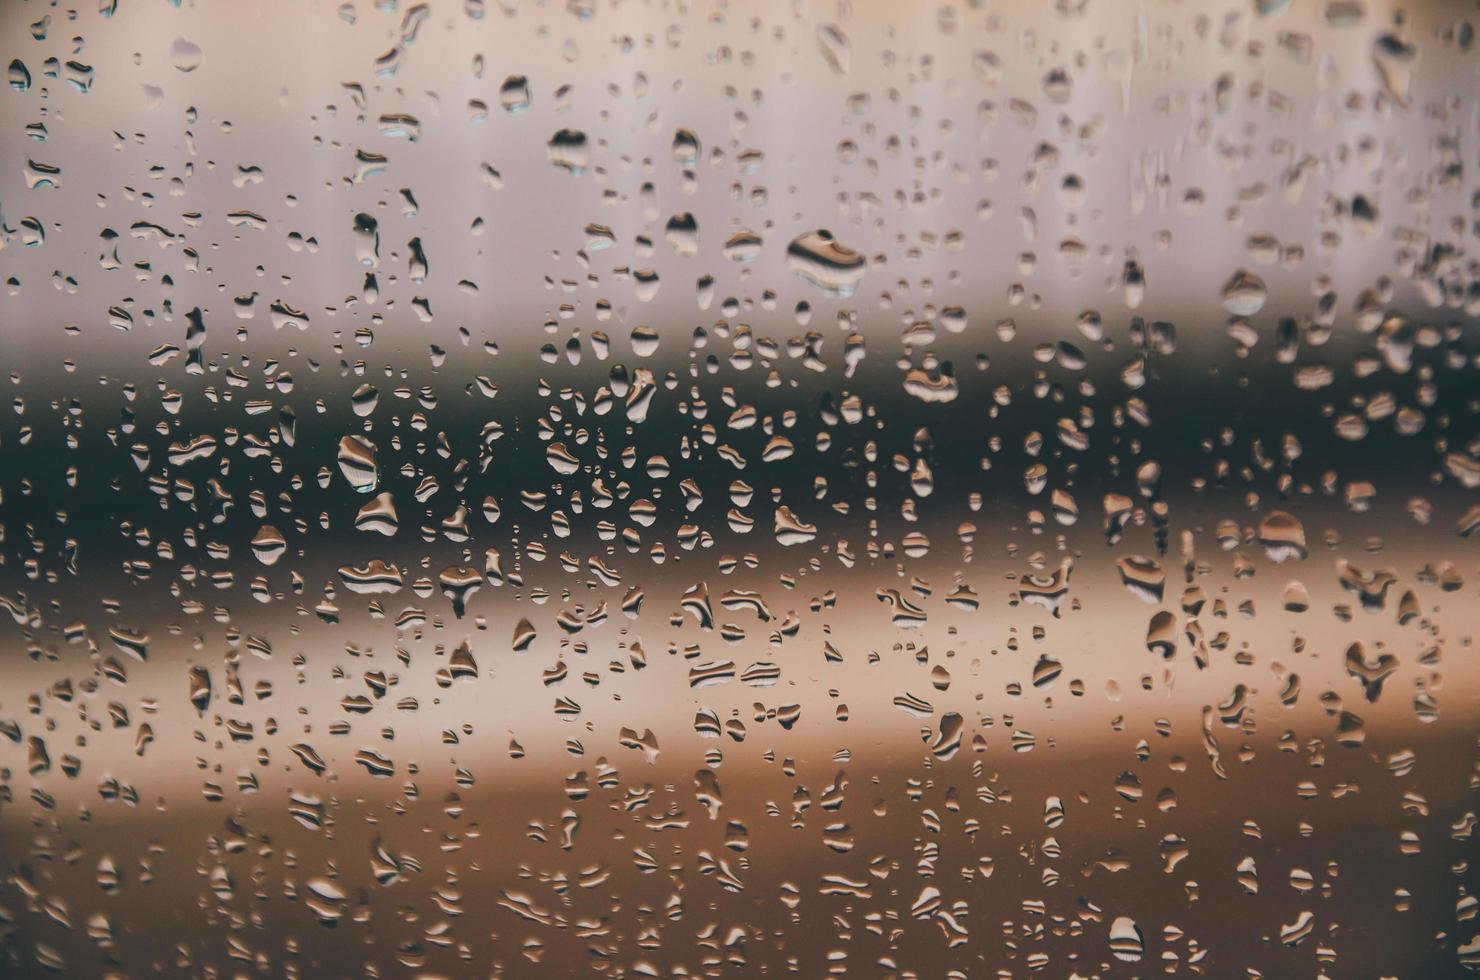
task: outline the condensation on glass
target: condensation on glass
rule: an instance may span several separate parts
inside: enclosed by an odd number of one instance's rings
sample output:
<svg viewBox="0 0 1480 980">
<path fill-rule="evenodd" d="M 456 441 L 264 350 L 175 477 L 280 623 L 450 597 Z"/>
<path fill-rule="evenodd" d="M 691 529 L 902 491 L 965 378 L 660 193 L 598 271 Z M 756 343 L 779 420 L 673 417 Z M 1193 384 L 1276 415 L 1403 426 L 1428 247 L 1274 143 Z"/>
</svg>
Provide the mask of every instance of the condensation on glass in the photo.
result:
<svg viewBox="0 0 1480 980">
<path fill-rule="evenodd" d="M 8 0 L 0 5 L 0 228 L 0 608 L 0 975 L 16 976 L 550 977 L 1450 977 L 1480 968 L 1474 841 L 1480 786 L 1480 263 L 1480 72 L 1474 3 L 1442 0 L 969 0 L 965 3 L 504 0 L 211 3 L 204 0 Z"/>
</svg>

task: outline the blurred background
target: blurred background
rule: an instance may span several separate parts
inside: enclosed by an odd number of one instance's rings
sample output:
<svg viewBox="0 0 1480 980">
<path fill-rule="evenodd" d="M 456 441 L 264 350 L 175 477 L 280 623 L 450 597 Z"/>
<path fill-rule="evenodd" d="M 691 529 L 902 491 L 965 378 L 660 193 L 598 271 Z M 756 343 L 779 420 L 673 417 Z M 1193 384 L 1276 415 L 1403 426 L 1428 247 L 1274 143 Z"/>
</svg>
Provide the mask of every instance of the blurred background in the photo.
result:
<svg viewBox="0 0 1480 980">
<path fill-rule="evenodd" d="M 1352 0 L 942 3 L 318 2 L 2 4 L 1 357 L 10 398 L 0 434 L 0 973 L 9 976 L 1019 976 L 1452 977 L 1480 967 L 1473 869 L 1480 745 L 1476 528 L 1480 528 L 1477 12 L 1473 3 Z"/>
</svg>

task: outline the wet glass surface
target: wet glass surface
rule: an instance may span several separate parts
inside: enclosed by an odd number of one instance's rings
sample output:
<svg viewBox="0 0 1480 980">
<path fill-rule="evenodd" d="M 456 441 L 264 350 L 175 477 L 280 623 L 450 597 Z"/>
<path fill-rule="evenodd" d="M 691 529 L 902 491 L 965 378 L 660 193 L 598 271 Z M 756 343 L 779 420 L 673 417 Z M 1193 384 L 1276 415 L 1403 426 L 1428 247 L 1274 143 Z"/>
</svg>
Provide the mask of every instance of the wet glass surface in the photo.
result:
<svg viewBox="0 0 1480 980">
<path fill-rule="evenodd" d="M 702 3 L 497 0 L 214 3 L 0 2 L 1 143 L 0 678 L 0 976 L 176 976 L 1449 977 L 1480 969 L 1474 838 L 1480 781 L 1480 382 L 1480 110 L 1474 3 L 1372 0 Z"/>
</svg>

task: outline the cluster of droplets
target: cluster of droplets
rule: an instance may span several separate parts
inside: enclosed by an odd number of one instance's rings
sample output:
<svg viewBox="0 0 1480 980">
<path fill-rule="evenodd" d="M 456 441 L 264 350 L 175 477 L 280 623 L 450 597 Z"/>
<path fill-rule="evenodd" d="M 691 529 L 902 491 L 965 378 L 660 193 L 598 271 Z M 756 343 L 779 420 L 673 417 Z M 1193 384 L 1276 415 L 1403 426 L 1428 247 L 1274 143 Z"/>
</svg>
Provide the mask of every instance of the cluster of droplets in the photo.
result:
<svg viewBox="0 0 1480 980">
<path fill-rule="evenodd" d="M 18 5 L 3 24 L 17 158 L 2 193 L 12 411 L 0 432 L 0 604 L 10 620 L 0 719 L 0 973 L 526 974 L 587 969 L 619 977 L 871 972 L 886 975 L 1346 972 L 1355 964 L 1435 974 L 1480 965 L 1469 854 L 1476 824 L 1475 540 L 1480 539 L 1477 206 L 1463 146 L 1474 98 L 1444 71 L 1474 61 L 1468 15 L 1378 10 L 1356 0 L 1114 12 L 1064 0 L 1028 17 L 972 3 L 911 12 L 663 10 L 641 31 L 596 4 L 360 3 L 282 13 L 330 37 L 321 69 L 252 75 L 221 25 L 103 3 L 95 13 Z"/>
</svg>

